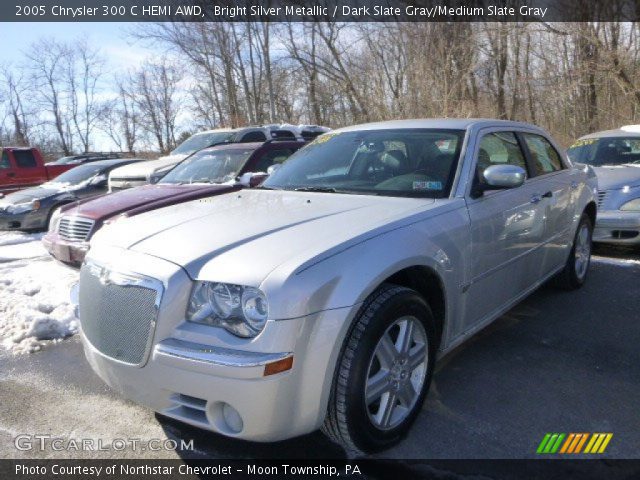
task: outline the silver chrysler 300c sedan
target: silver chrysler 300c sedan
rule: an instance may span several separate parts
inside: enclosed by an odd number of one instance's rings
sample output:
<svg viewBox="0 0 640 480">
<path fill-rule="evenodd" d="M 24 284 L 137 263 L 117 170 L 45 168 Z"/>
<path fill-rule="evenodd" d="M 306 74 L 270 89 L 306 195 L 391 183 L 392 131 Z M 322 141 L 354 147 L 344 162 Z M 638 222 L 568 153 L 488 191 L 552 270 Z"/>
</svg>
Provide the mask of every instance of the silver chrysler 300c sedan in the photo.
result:
<svg viewBox="0 0 640 480">
<path fill-rule="evenodd" d="M 436 359 L 478 331 L 552 277 L 563 288 L 579 288 L 585 280 L 590 260 L 592 230 L 596 214 L 595 185 L 585 169 L 574 168 L 546 132 L 532 125 L 507 121 L 465 119 L 395 121 L 350 127 L 325 134 L 296 153 L 259 188 L 177 205 L 115 222 L 99 231 L 81 271 L 78 295 L 82 337 L 88 361 L 101 378 L 128 397 L 183 422 L 234 437 L 258 441 L 276 441 L 321 428 L 349 451 L 375 451 L 400 440 L 417 416 L 428 390 Z"/>
</svg>

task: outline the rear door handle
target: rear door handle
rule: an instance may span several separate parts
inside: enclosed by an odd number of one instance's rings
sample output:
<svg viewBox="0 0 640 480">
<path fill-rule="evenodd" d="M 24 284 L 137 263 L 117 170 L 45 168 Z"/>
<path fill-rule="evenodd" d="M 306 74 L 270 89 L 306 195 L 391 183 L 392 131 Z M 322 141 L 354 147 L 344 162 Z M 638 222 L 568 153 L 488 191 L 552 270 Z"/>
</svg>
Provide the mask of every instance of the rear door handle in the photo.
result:
<svg viewBox="0 0 640 480">
<path fill-rule="evenodd" d="M 16 177 L 16 173 L 14 172 L 9 172 L 8 174 L 7 172 L 7 177 L 13 178 Z"/>
<path fill-rule="evenodd" d="M 536 194 L 531 197 L 531 203 L 536 204 L 540 202 L 542 198 L 539 194 Z"/>
<path fill-rule="evenodd" d="M 574 189 L 578 188 L 578 182 L 574 181 L 572 181 L 570 186 L 571 186 L 572 189 Z"/>
<path fill-rule="evenodd" d="M 541 196 L 544 198 L 551 198 L 553 196 L 553 192 L 551 191 L 549 191 L 545 193 Z"/>
</svg>

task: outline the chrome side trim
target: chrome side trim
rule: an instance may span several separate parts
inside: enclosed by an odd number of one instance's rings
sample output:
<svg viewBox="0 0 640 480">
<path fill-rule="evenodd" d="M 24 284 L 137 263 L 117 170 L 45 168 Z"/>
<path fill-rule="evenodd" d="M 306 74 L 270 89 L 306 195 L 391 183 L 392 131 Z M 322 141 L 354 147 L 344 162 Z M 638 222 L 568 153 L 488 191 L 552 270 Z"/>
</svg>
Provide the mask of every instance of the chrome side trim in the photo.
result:
<svg viewBox="0 0 640 480">
<path fill-rule="evenodd" d="M 232 349 L 221 347 L 215 347 L 186 341 L 173 338 L 169 338 L 162 341 L 157 344 L 154 350 L 154 355 L 160 355 L 203 363 L 215 365 L 234 367 L 252 367 L 263 366 L 269 363 L 284 359 L 294 354 L 292 352 L 276 353 L 269 353 L 251 352 Z"/>
</svg>

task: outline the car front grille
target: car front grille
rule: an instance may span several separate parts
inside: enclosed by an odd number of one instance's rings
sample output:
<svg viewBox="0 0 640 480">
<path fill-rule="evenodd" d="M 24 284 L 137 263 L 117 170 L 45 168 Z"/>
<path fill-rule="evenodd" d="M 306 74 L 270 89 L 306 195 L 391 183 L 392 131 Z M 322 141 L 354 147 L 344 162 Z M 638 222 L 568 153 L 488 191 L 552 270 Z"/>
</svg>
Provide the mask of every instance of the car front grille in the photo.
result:
<svg viewBox="0 0 640 480">
<path fill-rule="evenodd" d="M 78 217 L 63 216 L 60 220 L 58 227 L 58 233 L 61 238 L 70 241 L 84 241 L 88 239 L 94 224 L 94 220 Z"/>
<path fill-rule="evenodd" d="M 163 290 L 162 282 L 142 275 L 116 272 L 92 263 L 85 263 L 81 269 L 79 291 L 79 313 L 82 332 L 90 344 L 103 354 L 126 364 L 141 366 L 146 362 L 149 352 Z"/>
<path fill-rule="evenodd" d="M 597 205 L 599 207 L 601 207 L 604 203 L 607 197 L 608 193 L 608 191 L 600 191 L 598 192 Z"/>
</svg>

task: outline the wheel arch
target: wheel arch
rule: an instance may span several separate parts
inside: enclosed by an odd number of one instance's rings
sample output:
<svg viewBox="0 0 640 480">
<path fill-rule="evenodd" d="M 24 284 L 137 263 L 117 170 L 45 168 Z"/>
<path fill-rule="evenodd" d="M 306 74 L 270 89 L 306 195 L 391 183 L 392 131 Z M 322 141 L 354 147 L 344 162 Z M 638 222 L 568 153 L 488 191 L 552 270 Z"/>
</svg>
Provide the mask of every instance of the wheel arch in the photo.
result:
<svg viewBox="0 0 640 480">
<path fill-rule="evenodd" d="M 431 309 L 436 321 L 436 326 L 437 344 L 440 345 L 444 329 L 447 309 L 446 304 L 446 295 L 444 283 L 436 271 L 425 265 L 416 265 L 404 268 L 387 277 L 376 289 L 384 283 L 389 283 L 409 288 L 418 292 L 425 300 Z"/>
<path fill-rule="evenodd" d="M 590 220 L 591 220 L 592 226 L 595 226 L 596 221 L 597 209 L 596 203 L 594 201 L 590 201 L 585 207 L 583 211 L 585 213 L 589 216 Z"/>
</svg>

